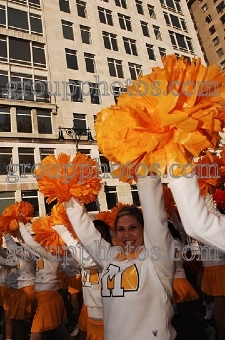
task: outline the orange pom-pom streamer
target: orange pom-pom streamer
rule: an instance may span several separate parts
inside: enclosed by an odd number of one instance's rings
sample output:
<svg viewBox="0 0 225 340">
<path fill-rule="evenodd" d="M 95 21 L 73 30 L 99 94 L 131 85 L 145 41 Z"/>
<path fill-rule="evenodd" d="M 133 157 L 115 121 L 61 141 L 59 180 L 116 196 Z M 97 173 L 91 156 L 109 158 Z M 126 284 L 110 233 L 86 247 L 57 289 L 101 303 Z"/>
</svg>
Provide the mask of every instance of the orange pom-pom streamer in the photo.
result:
<svg viewBox="0 0 225 340">
<path fill-rule="evenodd" d="M 63 255 L 63 250 L 67 248 L 65 244 L 59 235 L 52 227 L 51 219 L 48 217 L 41 217 L 33 221 L 32 225 L 32 229 L 35 234 L 35 240 L 47 251 L 53 253 L 51 254 L 55 254 L 59 253 L 59 255 Z"/>
<path fill-rule="evenodd" d="M 72 197 L 77 198 L 82 204 L 91 202 L 96 200 L 98 194 L 101 187 L 101 179 L 99 176 L 97 169 L 97 162 L 84 154 L 78 153 L 70 162 L 70 156 L 62 153 L 57 158 L 53 155 L 48 156 L 42 160 L 42 161 L 35 171 L 36 179 L 37 179 L 40 191 L 48 198 L 46 203 L 50 203 L 56 199 L 60 202 L 68 201 Z"/>
<path fill-rule="evenodd" d="M 77 236 L 68 218 L 64 204 L 60 203 L 57 203 L 51 210 L 51 215 L 49 216 L 50 224 L 53 226 L 59 224 L 61 224 L 65 226 L 73 236 L 76 240 L 77 238 Z"/>
<path fill-rule="evenodd" d="M 22 222 L 25 224 L 31 221 L 33 213 L 34 207 L 29 202 L 25 201 L 21 201 L 10 205 L 4 209 L 1 216 L 0 217 L 0 229 L 1 233 L 10 233 L 14 238 L 19 227 L 18 221 Z"/>
<path fill-rule="evenodd" d="M 144 176 L 153 164 L 159 164 L 162 176 L 166 171 L 166 166 L 176 163 L 183 165 L 190 162 L 190 157 L 198 157 L 202 151 L 208 148 L 216 148 L 218 140 L 222 138 L 218 135 L 225 125 L 225 112 L 224 108 L 225 90 L 225 77 L 223 71 L 216 65 L 205 66 L 201 64 L 200 58 L 194 59 L 191 64 L 182 57 L 178 58 L 174 55 L 168 55 L 163 60 L 164 68 L 154 67 L 153 72 L 136 80 L 126 93 L 121 94 L 116 105 L 102 110 L 98 113 L 95 126 L 99 148 L 105 157 L 111 161 L 116 162 L 125 166 L 129 162 L 136 166 L 140 164 L 146 165 L 147 170 L 143 167 L 137 167 L 136 174 Z"/>
</svg>

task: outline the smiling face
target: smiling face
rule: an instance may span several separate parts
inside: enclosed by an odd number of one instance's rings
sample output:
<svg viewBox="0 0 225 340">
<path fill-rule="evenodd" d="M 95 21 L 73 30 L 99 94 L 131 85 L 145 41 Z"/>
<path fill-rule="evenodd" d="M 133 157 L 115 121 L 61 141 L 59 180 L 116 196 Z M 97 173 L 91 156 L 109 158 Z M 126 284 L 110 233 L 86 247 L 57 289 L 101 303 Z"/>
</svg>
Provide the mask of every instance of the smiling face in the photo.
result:
<svg viewBox="0 0 225 340">
<path fill-rule="evenodd" d="M 117 222 L 116 229 L 116 240 L 117 246 L 120 246 L 125 252 L 129 252 L 131 253 L 135 251 L 138 247 L 143 246 L 144 243 L 143 228 L 142 224 L 139 223 L 135 216 L 131 215 L 125 215 L 120 217 L 119 217 Z"/>
</svg>

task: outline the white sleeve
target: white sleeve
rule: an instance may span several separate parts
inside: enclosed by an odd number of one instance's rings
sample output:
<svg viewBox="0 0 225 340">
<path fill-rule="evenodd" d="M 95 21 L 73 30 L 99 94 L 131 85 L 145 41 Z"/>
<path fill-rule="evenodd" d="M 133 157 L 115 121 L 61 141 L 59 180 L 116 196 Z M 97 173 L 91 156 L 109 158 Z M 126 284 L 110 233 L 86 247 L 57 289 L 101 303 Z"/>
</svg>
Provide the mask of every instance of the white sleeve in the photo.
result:
<svg viewBox="0 0 225 340">
<path fill-rule="evenodd" d="M 26 259 L 27 261 L 31 259 L 32 258 L 28 251 L 25 250 L 22 246 L 18 246 L 17 244 L 11 235 L 8 233 L 9 234 L 5 234 L 4 236 L 7 248 L 12 251 L 12 253 L 19 257 L 19 258 Z"/>
<path fill-rule="evenodd" d="M 22 222 L 19 222 L 19 229 L 22 237 L 24 241 L 28 246 L 29 247 L 36 253 L 40 256 L 42 257 L 49 258 L 50 254 L 44 250 L 45 249 L 41 247 L 39 243 L 35 241 L 25 226 Z"/>
<path fill-rule="evenodd" d="M 225 250 L 225 215 L 219 214 L 215 214 L 208 211 L 208 208 L 204 198 L 200 195 L 200 191 L 196 174 L 192 177 L 179 177 L 179 178 L 168 175 L 169 185 L 171 190 L 179 212 L 184 228 L 189 236 L 209 246 L 213 246 L 224 252 Z"/>
<path fill-rule="evenodd" d="M 57 225 L 53 227 L 54 231 L 55 229 L 67 246 L 67 250 L 68 250 L 75 261 L 81 266 L 86 269 L 97 268 L 97 264 L 96 263 L 91 256 L 86 250 L 84 246 L 80 245 L 78 240 L 74 239 L 74 238 L 70 232 L 69 232 L 65 226 L 59 225 Z M 68 261 L 67 265 L 73 265 L 70 259 L 66 256 L 64 260 Z"/>
<path fill-rule="evenodd" d="M 137 185 L 144 219 L 144 242 L 150 257 L 154 259 L 152 262 L 157 269 L 158 274 L 162 276 L 171 278 L 174 274 L 173 252 L 174 241 L 168 228 L 167 216 L 164 204 L 162 183 L 158 177 L 154 176 L 149 176 L 144 178 L 139 178 Z"/>
<path fill-rule="evenodd" d="M 101 235 L 95 227 L 89 216 L 82 205 L 75 198 L 71 198 L 69 202 L 65 202 L 66 210 L 69 219 L 74 229 L 74 230 L 82 244 L 85 246 L 85 250 L 89 253 L 97 264 L 102 268 L 105 264 L 109 262 L 110 258 L 110 254 L 111 245 L 101 237 Z"/>
</svg>

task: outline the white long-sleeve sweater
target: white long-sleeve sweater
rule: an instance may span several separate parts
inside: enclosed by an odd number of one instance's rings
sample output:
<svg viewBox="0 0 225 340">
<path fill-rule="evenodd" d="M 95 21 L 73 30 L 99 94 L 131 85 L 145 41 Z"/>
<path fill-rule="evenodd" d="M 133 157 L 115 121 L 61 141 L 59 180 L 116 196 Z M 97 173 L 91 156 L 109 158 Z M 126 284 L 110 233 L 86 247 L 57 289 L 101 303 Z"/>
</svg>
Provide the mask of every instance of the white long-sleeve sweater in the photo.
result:
<svg viewBox="0 0 225 340">
<path fill-rule="evenodd" d="M 171 249 L 173 249 L 173 239 L 167 227 L 167 217 L 164 207 L 162 186 L 159 179 L 151 177 L 139 179 L 138 186 L 138 190 L 143 212 L 145 224 L 144 227 L 144 242 L 146 249 L 141 252 L 139 257 L 122 260 L 116 259 L 117 250 L 109 245 L 106 241 L 101 238 L 101 234 L 96 230 L 92 222 L 82 206 L 78 202 L 73 199 L 66 204 L 67 214 L 80 240 L 85 246 L 89 246 L 96 261 L 103 269 L 101 277 L 105 340 L 113 340 L 118 339 L 129 340 L 152 339 L 165 340 L 171 340 L 175 339 L 176 333 L 171 324 L 171 320 L 173 316 L 173 309 L 171 303 L 174 268 L 173 255 L 171 258 Z M 106 247 L 102 251 L 105 257 L 99 256 L 98 245 Z"/>
<path fill-rule="evenodd" d="M 5 239 L 7 248 L 12 251 L 12 253 L 16 255 L 17 256 L 18 266 L 18 276 L 17 280 L 18 284 L 18 289 L 29 286 L 33 286 L 35 282 L 35 262 L 31 255 L 28 251 L 24 250 L 22 246 L 18 246 L 10 234 L 6 234 L 4 237 Z"/>
<path fill-rule="evenodd" d="M 188 235 L 201 242 L 205 244 L 210 246 L 217 247 L 220 251 L 225 252 L 225 215 L 218 213 L 216 214 L 209 211 L 206 203 L 204 198 L 200 194 L 199 187 L 196 174 L 190 178 L 183 177 L 177 178 L 175 177 L 173 178 L 168 174 L 169 184 L 171 190 L 179 212 L 180 217 L 182 221 L 184 228 Z"/>
<path fill-rule="evenodd" d="M 6 286 L 7 282 L 7 273 L 10 269 L 15 268 L 16 271 L 17 262 L 17 258 L 14 256 L 8 256 L 8 254 L 1 245 L 0 248 L 0 285 L 1 287 Z M 15 283 L 17 284 L 17 280 Z"/>
<path fill-rule="evenodd" d="M 57 231 L 67 246 L 71 253 L 71 256 L 77 261 L 74 263 L 69 260 L 67 267 L 71 268 L 74 264 L 76 269 L 78 262 L 81 266 L 82 284 L 83 300 L 88 312 L 89 317 L 96 319 L 103 319 L 103 310 L 101 298 L 101 283 L 100 278 L 101 274 L 99 269 L 96 263 L 93 259 L 87 252 L 85 248 L 77 240 L 73 238 L 72 234 L 64 227 L 65 230 L 57 230 Z M 66 261 L 66 258 L 63 259 Z"/>
<path fill-rule="evenodd" d="M 33 238 L 29 232 L 26 228 L 23 223 L 20 222 L 19 225 L 20 225 L 19 229 L 21 234 L 24 241 L 30 249 L 29 252 L 33 251 L 33 257 L 36 261 L 36 268 L 35 287 L 35 291 L 44 291 L 42 290 L 52 291 L 59 290 L 58 270 L 60 263 L 60 259 L 56 257 L 51 255 L 51 253 L 45 251 Z"/>
</svg>

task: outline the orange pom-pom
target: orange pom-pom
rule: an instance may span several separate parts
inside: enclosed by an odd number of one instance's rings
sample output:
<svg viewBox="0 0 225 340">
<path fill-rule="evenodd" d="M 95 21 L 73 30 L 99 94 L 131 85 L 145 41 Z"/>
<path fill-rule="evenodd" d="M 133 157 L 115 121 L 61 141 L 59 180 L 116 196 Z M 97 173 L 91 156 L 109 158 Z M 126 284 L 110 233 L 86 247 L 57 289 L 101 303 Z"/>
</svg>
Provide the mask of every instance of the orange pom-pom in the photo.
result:
<svg viewBox="0 0 225 340">
<path fill-rule="evenodd" d="M 65 225 L 64 226 L 68 229 L 75 239 L 77 239 L 77 236 L 68 218 L 64 204 L 60 203 L 57 203 L 51 210 L 51 215 L 49 216 L 50 224 L 53 226 L 59 224 Z"/>
<path fill-rule="evenodd" d="M 32 229 L 35 234 L 35 240 L 47 251 L 53 253 L 51 254 L 55 254 L 59 253 L 59 255 L 63 255 L 63 249 L 67 249 L 65 244 L 57 232 L 52 228 L 52 224 L 50 218 L 48 217 L 41 217 L 33 221 L 32 225 Z"/>
<path fill-rule="evenodd" d="M 26 223 L 31 221 L 33 213 L 34 207 L 28 202 L 24 201 L 20 201 L 10 205 L 4 209 L 1 216 L 0 217 L 0 229 L 2 233 L 9 233 L 13 235 L 14 236 L 16 236 L 16 231 L 18 230 L 19 226 L 18 222 L 20 221 L 26 224 Z"/>
<path fill-rule="evenodd" d="M 77 198 L 82 204 L 92 202 L 90 201 L 95 201 L 101 187 L 101 179 L 99 176 L 97 168 L 97 162 L 84 154 L 78 153 L 70 162 L 70 156 L 62 153 L 57 158 L 53 155 L 48 156 L 42 160 L 42 161 L 35 171 L 36 179 L 37 179 L 40 191 L 48 198 L 46 203 L 50 203 L 56 199 L 60 202 L 68 201 L 72 197 Z"/>
<path fill-rule="evenodd" d="M 99 149 L 107 159 L 125 166 L 128 162 L 136 166 L 143 163 L 148 170 L 154 163 L 159 165 L 161 176 L 166 172 L 166 167 L 177 162 L 181 166 L 190 162 L 190 157 L 198 157 L 202 151 L 211 147 L 215 149 L 220 138 L 219 133 L 225 126 L 225 112 L 224 108 L 225 90 L 225 76 L 222 70 L 216 65 L 205 66 L 201 64 L 200 58 L 195 59 L 189 64 L 188 60 L 182 57 L 178 58 L 174 55 L 168 55 L 163 60 L 164 68 L 154 67 L 153 72 L 138 79 L 128 88 L 126 93 L 120 95 L 117 105 L 102 110 L 98 113 L 95 125 Z M 138 167 L 136 175 L 146 175 L 145 167 Z M 126 175 L 123 179 L 127 180 Z"/>
<path fill-rule="evenodd" d="M 212 155 L 208 150 L 205 155 L 200 159 L 198 161 L 196 164 L 195 169 L 198 179 L 201 195 L 204 196 L 207 194 L 213 194 L 217 188 L 222 188 L 225 181 L 225 174 L 224 169 L 225 169 L 224 165 L 225 165 L 224 161 L 224 157 L 219 157 L 215 155 Z"/>
<path fill-rule="evenodd" d="M 115 219 L 117 215 L 117 214 L 122 207 L 126 206 L 130 206 L 130 204 L 126 204 L 124 203 L 118 202 L 115 207 L 108 211 L 101 211 L 96 215 L 95 219 L 98 220 L 102 220 L 112 229 L 110 230 L 114 230 L 114 225 Z"/>
</svg>

